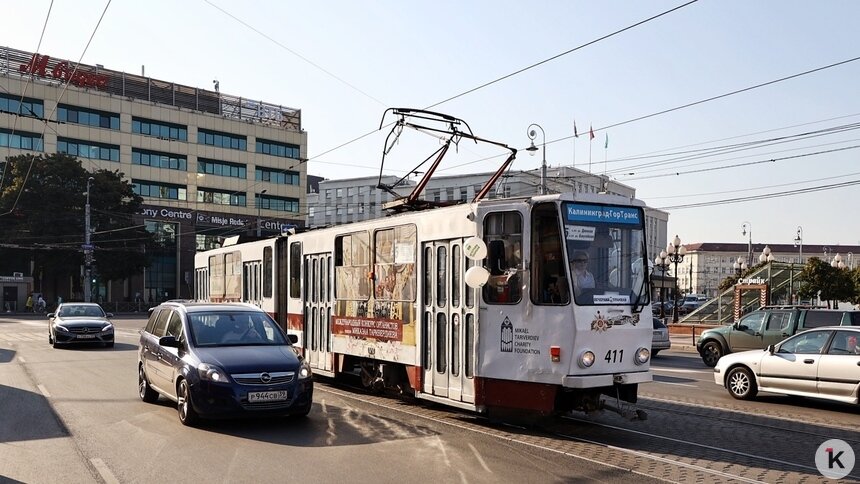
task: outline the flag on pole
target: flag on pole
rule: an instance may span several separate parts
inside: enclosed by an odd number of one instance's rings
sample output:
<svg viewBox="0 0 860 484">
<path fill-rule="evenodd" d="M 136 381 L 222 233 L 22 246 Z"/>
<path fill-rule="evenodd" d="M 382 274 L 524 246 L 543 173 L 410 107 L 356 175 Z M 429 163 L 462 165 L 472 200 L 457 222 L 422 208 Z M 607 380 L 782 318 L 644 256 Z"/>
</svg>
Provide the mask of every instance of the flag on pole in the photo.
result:
<svg viewBox="0 0 860 484">
<path fill-rule="evenodd" d="M 604 148 L 607 149 L 608 149 L 608 133 L 606 133 L 605 141 L 605 145 Z"/>
<path fill-rule="evenodd" d="M 574 121 L 573 125 L 574 133 L 574 137 L 577 138 L 579 137 L 576 125 L 575 120 Z"/>
<path fill-rule="evenodd" d="M 592 140 L 596 137 L 595 136 L 592 125 L 591 127 L 590 125 L 590 140 Z"/>
</svg>

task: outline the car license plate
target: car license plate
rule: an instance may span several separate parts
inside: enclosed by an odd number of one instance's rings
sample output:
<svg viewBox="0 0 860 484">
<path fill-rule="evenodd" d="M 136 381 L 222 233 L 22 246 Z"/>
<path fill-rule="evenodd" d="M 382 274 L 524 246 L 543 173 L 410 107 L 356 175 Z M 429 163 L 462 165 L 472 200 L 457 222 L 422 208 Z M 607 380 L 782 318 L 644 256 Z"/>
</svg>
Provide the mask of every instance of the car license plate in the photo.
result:
<svg viewBox="0 0 860 484">
<path fill-rule="evenodd" d="M 261 402 L 265 402 L 282 401 L 288 399 L 288 393 L 285 389 L 280 391 L 248 392 L 248 399 L 249 403 Z"/>
<path fill-rule="evenodd" d="M 92 339 L 96 337 L 96 335 L 88 334 L 80 334 L 75 336 L 79 339 Z"/>
</svg>

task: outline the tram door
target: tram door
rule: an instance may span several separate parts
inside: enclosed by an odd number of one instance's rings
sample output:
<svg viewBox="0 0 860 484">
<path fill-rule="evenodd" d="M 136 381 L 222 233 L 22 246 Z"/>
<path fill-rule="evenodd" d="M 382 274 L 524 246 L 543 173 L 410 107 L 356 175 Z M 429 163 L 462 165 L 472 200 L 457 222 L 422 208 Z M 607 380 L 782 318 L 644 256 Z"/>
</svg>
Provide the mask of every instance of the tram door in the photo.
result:
<svg viewBox="0 0 860 484">
<path fill-rule="evenodd" d="M 332 371 L 331 346 L 331 333 L 332 295 L 333 297 L 331 266 L 332 258 L 330 254 L 314 254 L 305 256 L 304 261 L 304 318 L 303 345 L 309 364 L 314 368 Z"/>
<path fill-rule="evenodd" d="M 476 326 L 477 308 L 474 302 L 474 290 L 465 285 L 464 275 L 467 265 L 463 250 L 463 239 L 448 240 L 422 244 L 423 286 L 422 297 L 421 340 L 423 375 L 423 391 L 433 395 L 470 403 L 474 403 L 474 347 Z"/>
</svg>

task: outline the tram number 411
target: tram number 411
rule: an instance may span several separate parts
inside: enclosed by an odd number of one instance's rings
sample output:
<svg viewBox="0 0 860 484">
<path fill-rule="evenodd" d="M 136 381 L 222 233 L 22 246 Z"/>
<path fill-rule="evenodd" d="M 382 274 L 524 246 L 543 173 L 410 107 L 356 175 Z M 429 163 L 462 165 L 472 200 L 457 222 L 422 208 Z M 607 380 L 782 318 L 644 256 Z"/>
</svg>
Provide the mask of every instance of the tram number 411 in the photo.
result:
<svg viewBox="0 0 860 484">
<path fill-rule="evenodd" d="M 609 363 L 614 363 L 623 361 L 623 350 L 608 350 L 606 354 L 604 359 Z"/>
</svg>

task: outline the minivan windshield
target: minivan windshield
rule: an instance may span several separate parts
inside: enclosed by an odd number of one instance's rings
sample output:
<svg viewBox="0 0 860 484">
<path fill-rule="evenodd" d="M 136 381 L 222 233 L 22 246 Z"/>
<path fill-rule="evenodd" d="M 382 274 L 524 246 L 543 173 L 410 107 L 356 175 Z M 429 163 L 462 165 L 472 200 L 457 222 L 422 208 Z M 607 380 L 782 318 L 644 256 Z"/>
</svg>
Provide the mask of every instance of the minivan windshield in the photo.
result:
<svg viewBox="0 0 860 484">
<path fill-rule="evenodd" d="M 215 311 L 202 313 L 189 313 L 188 318 L 193 341 L 196 347 L 240 346 L 251 345 L 285 345 L 287 341 L 281 328 L 265 313 L 252 311 L 243 312 L 235 311 Z"/>
<path fill-rule="evenodd" d="M 627 305 L 647 303 L 646 265 L 647 257 L 644 240 L 644 215 L 642 209 L 637 207 L 565 202 L 562 207 L 566 253 L 575 300 L 578 305 Z"/>
</svg>

